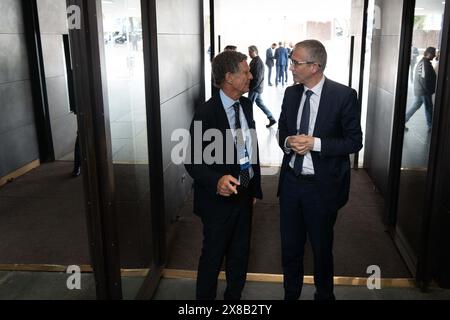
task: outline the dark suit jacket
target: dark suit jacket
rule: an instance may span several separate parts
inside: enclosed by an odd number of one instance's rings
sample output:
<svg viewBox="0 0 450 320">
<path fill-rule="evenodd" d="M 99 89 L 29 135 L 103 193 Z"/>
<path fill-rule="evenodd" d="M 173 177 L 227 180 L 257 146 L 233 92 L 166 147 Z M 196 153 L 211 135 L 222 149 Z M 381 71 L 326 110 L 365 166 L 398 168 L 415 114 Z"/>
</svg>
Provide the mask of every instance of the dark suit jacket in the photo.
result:
<svg viewBox="0 0 450 320">
<path fill-rule="evenodd" d="M 259 93 L 263 93 L 264 85 L 264 81 L 265 69 L 264 64 L 259 56 L 255 56 L 257 57 L 253 58 L 250 64 L 250 71 L 253 77 L 253 78 L 250 83 L 250 91 L 255 91 Z"/>
<path fill-rule="evenodd" d="M 268 48 L 266 51 L 266 65 L 269 67 L 273 67 L 274 65 L 274 56 L 271 48 Z"/>
<path fill-rule="evenodd" d="M 234 145 L 234 163 L 230 164 L 226 164 L 226 147 L 225 138 L 230 125 L 219 94 L 216 94 L 207 102 L 199 107 L 196 111 L 191 126 L 191 137 L 195 139 L 194 132 L 194 121 L 202 121 L 202 135 L 209 129 L 218 129 L 222 134 L 224 141 L 223 154 L 225 158 L 222 163 L 207 164 L 201 156 L 201 163 L 195 164 L 192 157 L 191 164 L 185 164 L 185 168 L 194 180 L 194 213 L 202 217 L 209 216 L 223 216 L 223 213 L 229 211 L 235 203 L 235 195 L 228 198 L 216 194 L 218 181 L 225 175 L 231 175 L 238 179 L 240 171 L 240 166 L 237 159 L 237 152 Z M 259 160 L 259 152 L 256 148 L 257 162 L 258 163 L 253 165 L 254 176 L 250 183 L 249 190 L 251 196 L 262 200 L 261 178 Z M 253 111 L 250 100 L 242 96 L 240 102 L 250 129 L 255 129 L 255 123 L 253 119 Z M 202 142 L 202 152 L 211 142 Z M 229 136 L 229 141 L 233 141 L 232 134 L 228 131 Z M 189 149 L 194 156 L 194 144 Z"/>
<path fill-rule="evenodd" d="M 288 54 L 286 48 L 282 47 L 280 47 L 276 49 L 275 53 L 276 65 L 279 66 L 284 66 L 288 65 Z"/>
<path fill-rule="evenodd" d="M 326 79 L 323 88 L 313 136 L 321 139 L 321 152 L 311 152 L 314 168 L 323 202 L 327 204 L 331 210 L 337 210 L 344 206 L 348 200 L 350 184 L 350 162 L 349 155 L 358 152 L 362 147 L 362 133 L 360 123 L 356 91 L 350 88 L 330 80 Z M 279 124 L 279 143 L 284 153 L 284 143 L 288 136 L 296 135 L 297 129 L 297 117 L 304 89 L 303 85 L 296 85 L 286 89 Z M 293 152 L 285 154 L 283 160 L 278 191 L 279 196 L 283 185 L 283 181 L 293 154 Z"/>
</svg>

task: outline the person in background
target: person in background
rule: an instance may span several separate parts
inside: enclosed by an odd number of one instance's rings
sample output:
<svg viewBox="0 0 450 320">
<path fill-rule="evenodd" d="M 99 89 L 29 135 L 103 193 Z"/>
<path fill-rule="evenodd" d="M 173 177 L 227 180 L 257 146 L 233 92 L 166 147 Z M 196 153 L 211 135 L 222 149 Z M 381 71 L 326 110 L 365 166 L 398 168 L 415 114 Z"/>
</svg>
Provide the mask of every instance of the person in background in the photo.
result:
<svg viewBox="0 0 450 320">
<path fill-rule="evenodd" d="M 277 122 L 270 111 L 265 105 L 262 99 L 262 95 L 264 88 L 264 81 L 265 69 L 264 64 L 258 54 L 258 50 L 256 46 L 253 45 L 248 48 L 250 56 L 252 60 L 250 64 L 250 71 L 253 77 L 250 83 L 250 90 L 248 96 L 252 104 L 256 103 L 256 104 L 265 114 L 269 120 L 269 124 L 265 127 L 269 128 Z"/>
<path fill-rule="evenodd" d="M 227 45 L 224 49 L 224 51 L 236 51 L 237 49 L 237 47 L 233 45 Z"/>
<path fill-rule="evenodd" d="M 283 87 L 285 84 L 285 80 L 284 82 L 285 76 L 285 69 L 288 63 L 288 55 L 286 50 L 287 49 L 283 47 L 283 43 L 279 41 L 279 46 L 276 50 L 275 52 L 276 66 L 277 67 L 276 72 L 276 86 L 280 83 L 281 83 Z"/>
<path fill-rule="evenodd" d="M 405 125 L 418 109 L 423 105 L 425 105 L 425 112 L 428 131 L 430 134 L 432 127 L 432 122 L 433 106 L 432 95 L 435 93 L 437 76 L 431 62 L 436 57 L 436 48 L 432 47 L 428 47 L 425 51 L 422 59 L 417 64 L 415 69 L 414 84 L 414 100 L 412 104 L 407 110 L 406 114 Z M 408 132 L 409 128 L 405 126 L 405 130 Z"/>
<path fill-rule="evenodd" d="M 269 86 L 273 86 L 272 81 L 271 83 L 272 74 L 272 70 L 275 64 L 274 61 L 275 53 L 275 49 L 277 46 L 276 42 L 275 44 L 274 42 L 271 47 L 266 50 L 266 62 L 265 62 L 268 68 L 268 84 Z"/>
</svg>

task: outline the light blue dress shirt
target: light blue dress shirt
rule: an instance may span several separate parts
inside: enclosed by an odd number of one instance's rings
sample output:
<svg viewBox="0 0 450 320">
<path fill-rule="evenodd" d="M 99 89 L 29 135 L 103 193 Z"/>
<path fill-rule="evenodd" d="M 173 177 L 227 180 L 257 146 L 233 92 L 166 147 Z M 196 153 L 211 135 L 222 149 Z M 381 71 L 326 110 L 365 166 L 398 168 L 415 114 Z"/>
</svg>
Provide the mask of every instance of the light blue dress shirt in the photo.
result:
<svg viewBox="0 0 450 320">
<path fill-rule="evenodd" d="M 220 91 L 220 96 L 224 109 L 226 113 L 233 136 L 235 143 L 236 141 L 235 114 L 235 111 L 233 107 L 234 104 L 240 100 L 236 101 L 227 96 L 221 89 Z M 240 113 L 239 111 L 241 128 L 242 130 L 246 148 L 249 158 L 252 159 L 253 150 L 252 145 L 252 137 L 250 133 L 248 124 L 245 115 L 243 111 L 242 106 L 240 106 Z M 252 166 L 249 170 L 251 180 L 254 176 L 254 172 Z"/>
</svg>

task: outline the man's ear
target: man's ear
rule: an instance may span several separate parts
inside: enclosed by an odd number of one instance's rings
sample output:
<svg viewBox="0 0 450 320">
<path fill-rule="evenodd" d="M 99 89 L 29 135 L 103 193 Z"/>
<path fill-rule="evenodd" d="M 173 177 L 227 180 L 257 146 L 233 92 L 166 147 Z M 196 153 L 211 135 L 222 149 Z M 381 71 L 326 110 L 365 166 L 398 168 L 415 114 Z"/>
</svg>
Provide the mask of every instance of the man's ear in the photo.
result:
<svg viewBox="0 0 450 320">
<path fill-rule="evenodd" d="M 232 84 L 233 82 L 233 78 L 231 73 L 229 72 L 228 71 L 225 75 L 225 82 L 229 84 Z"/>
</svg>

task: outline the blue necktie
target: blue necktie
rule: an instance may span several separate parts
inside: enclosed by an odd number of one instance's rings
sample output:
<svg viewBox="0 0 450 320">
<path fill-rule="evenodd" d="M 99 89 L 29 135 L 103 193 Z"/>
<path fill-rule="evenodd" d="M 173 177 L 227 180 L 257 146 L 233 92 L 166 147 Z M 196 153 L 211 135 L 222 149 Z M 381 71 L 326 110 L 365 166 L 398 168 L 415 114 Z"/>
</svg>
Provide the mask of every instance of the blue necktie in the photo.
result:
<svg viewBox="0 0 450 320">
<path fill-rule="evenodd" d="M 237 141 L 236 144 L 238 155 L 238 161 L 240 156 L 241 155 L 245 155 L 246 151 L 245 142 L 243 138 L 243 134 L 241 129 L 240 116 L 240 103 L 236 102 L 233 106 L 235 113 L 235 125 Z M 240 180 L 241 186 L 246 188 L 249 186 L 250 178 L 250 174 L 248 169 L 245 169 L 240 171 Z"/>
<path fill-rule="evenodd" d="M 311 90 L 309 90 L 305 92 L 306 98 L 304 105 L 300 124 L 300 129 L 299 127 L 298 134 L 301 135 L 303 134 L 308 135 L 309 133 L 310 111 L 310 98 L 313 93 Z M 294 166 L 294 172 L 296 176 L 297 176 L 301 175 L 303 168 L 304 156 L 302 155 L 297 154 L 295 159 Z"/>
</svg>

